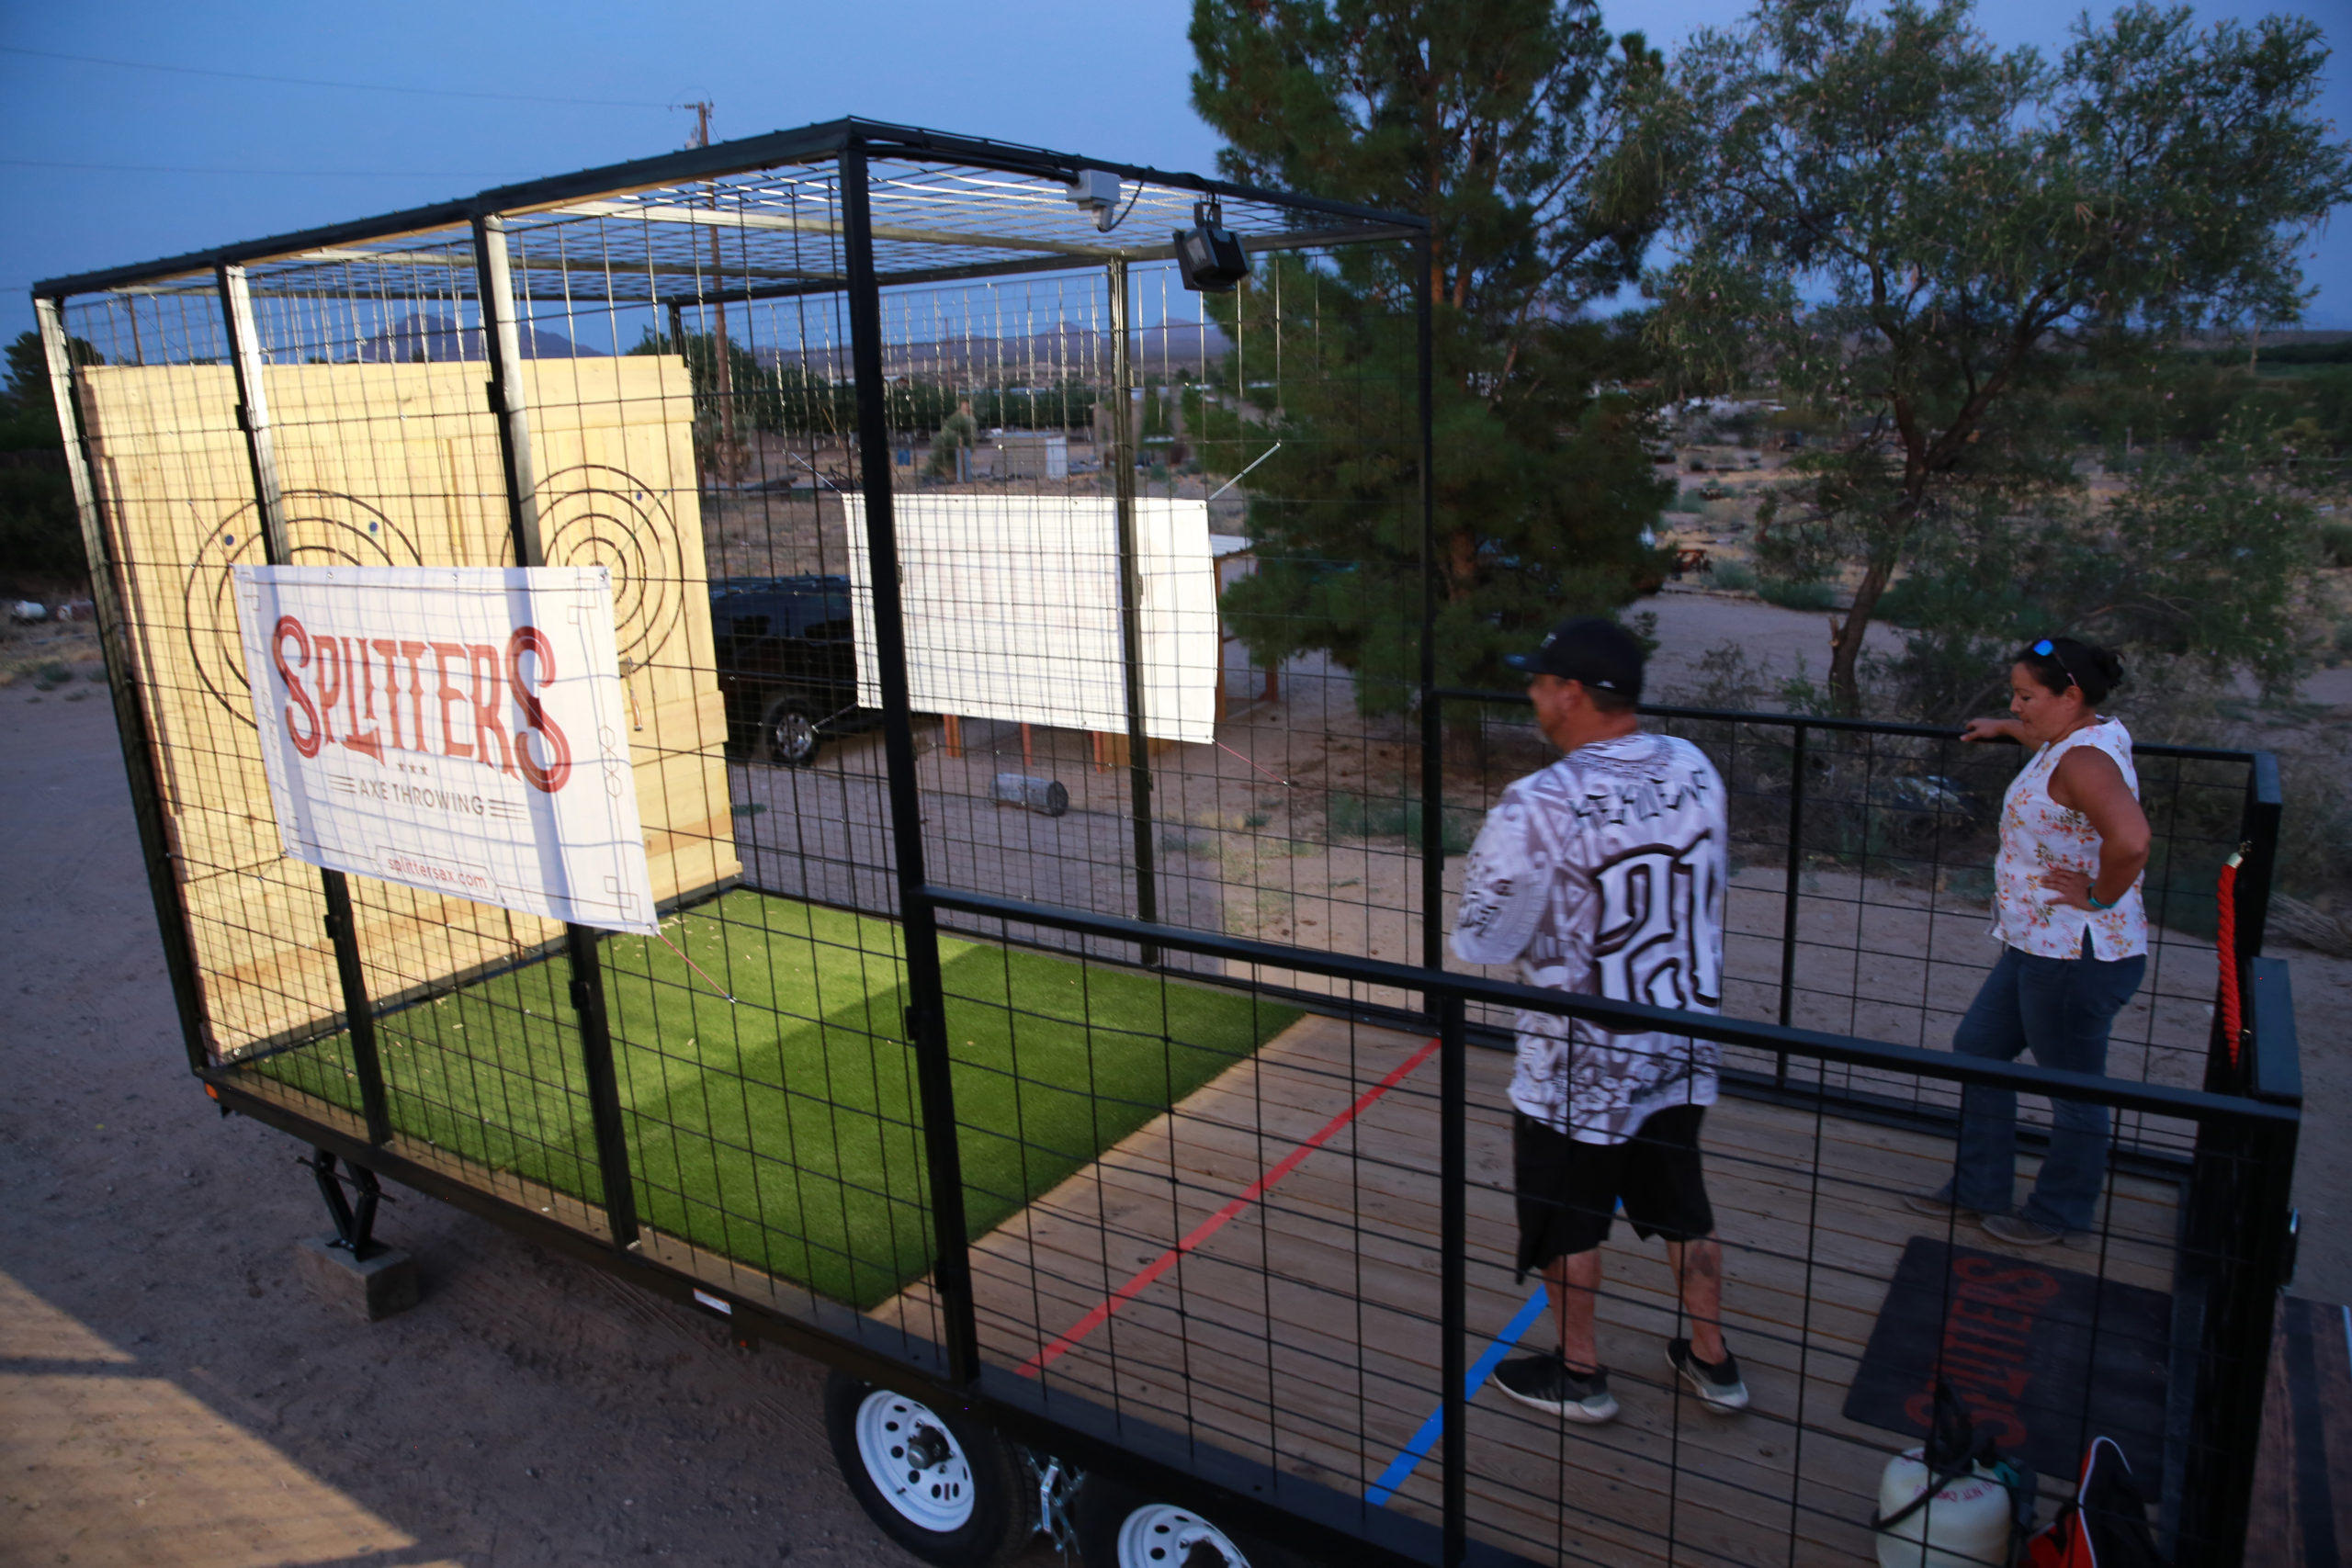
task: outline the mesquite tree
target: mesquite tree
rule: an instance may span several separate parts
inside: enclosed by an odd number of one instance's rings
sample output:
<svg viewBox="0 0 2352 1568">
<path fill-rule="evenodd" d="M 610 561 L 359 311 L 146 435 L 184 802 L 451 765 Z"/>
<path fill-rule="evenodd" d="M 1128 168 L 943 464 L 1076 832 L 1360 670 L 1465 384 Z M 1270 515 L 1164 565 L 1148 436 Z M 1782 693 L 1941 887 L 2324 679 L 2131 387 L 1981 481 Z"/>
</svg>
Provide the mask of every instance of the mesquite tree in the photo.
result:
<svg viewBox="0 0 2352 1568">
<path fill-rule="evenodd" d="M 2352 160 L 2315 109 L 2326 52 L 2317 23 L 2290 17 L 2196 28 L 2188 10 L 2129 5 L 2098 26 L 2084 20 L 2057 61 L 1996 46 L 1973 26 L 1968 0 L 1895 0 L 1882 10 L 1848 0 L 1766 0 L 1740 27 L 1694 37 L 1619 156 L 1625 181 L 1666 185 L 1676 209 L 1675 263 L 1652 277 L 1653 340 L 1692 389 L 1765 378 L 1838 418 L 1840 435 L 1799 464 L 1802 480 L 1771 518 L 1768 547 L 1791 564 L 1859 569 L 1851 607 L 1832 627 L 1831 691 L 1850 707 L 1864 632 L 1891 581 L 1944 530 L 2036 512 L 2074 480 L 2045 400 L 2078 366 L 2213 323 L 2292 322 L 2304 302 L 2295 243 L 2352 191 Z"/>
</svg>

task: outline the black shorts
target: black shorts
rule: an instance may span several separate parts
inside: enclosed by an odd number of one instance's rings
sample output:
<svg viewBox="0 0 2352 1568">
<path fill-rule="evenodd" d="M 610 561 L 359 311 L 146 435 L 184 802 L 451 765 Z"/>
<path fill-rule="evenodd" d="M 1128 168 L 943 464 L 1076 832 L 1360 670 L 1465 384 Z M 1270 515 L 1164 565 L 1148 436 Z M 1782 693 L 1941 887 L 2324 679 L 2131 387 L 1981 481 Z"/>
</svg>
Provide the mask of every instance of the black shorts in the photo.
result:
<svg viewBox="0 0 2352 1568">
<path fill-rule="evenodd" d="M 1705 1107 L 1681 1104 L 1652 1113 L 1629 1141 L 1615 1145 L 1582 1143 L 1520 1112 L 1514 1120 L 1514 1161 L 1520 1235 L 1518 1267 L 1522 1276 L 1556 1259 L 1595 1248 L 1610 1235 L 1613 1212 L 1621 1200 L 1637 1235 L 1682 1243 L 1712 1235 L 1714 1222 L 1705 1188 L 1698 1141 Z"/>
</svg>

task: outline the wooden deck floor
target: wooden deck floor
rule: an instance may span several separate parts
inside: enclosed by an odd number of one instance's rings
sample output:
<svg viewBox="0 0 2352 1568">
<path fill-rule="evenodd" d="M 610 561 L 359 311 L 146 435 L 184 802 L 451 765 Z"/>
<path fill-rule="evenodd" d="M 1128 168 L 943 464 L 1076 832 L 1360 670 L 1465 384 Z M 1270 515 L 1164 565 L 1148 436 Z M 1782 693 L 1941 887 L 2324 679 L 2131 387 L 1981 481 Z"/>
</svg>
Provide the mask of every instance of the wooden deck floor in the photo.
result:
<svg viewBox="0 0 2352 1568">
<path fill-rule="evenodd" d="M 1360 1496 L 1372 1490 L 1439 1407 L 1438 1066 L 1424 1038 L 1313 1016 L 1159 1118 L 978 1244 L 974 1261 L 984 1354 L 1092 1400 Z M 1676 1316 L 1663 1250 L 1619 1227 L 1607 1250 L 1600 1344 L 1623 1413 L 1605 1427 L 1562 1427 L 1482 1387 L 1470 1404 L 1467 1438 L 1474 1533 L 1540 1562 L 1761 1564 L 1869 1562 L 1877 1478 L 1898 1438 L 1842 1417 L 1849 1385 L 1906 1241 L 1940 1229 L 1895 1205 L 1896 1193 L 1936 1185 L 1949 1169 L 1948 1140 L 1726 1097 L 1705 1123 L 1710 1188 L 1726 1255 L 1726 1329 L 1755 1400 L 1746 1415 L 1718 1417 L 1676 1390 L 1662 1356 Z M 1534 1286 L 1513 1280 L 1507 1055 L 1474 1050 L 1469 1059 L 1469 1362 L 1523 1312 Z M 2175 1188 L 2119 1178 L 2104 1241 L 2040 1260 L 2164 1292 L 2172 1288 Z M 1385 1507 L 1435 1519 L 1441 1478 L 1433 1457 L 1399 1480 Z M 920 1333 L 936 1321 L 927 1285 L 915 1286 L 876 1313 Z M 1535 1316 L 1521 1337 L 1531 1349 L 1545 1344 L 1550 1320 Z M 1343 1125 L 1331 1122 L 1394 1074 L 1395 1081 Z M 2001 1246 L 1973 1226 L 1951 1239 L 1991 1251 Z"/>
</svg>

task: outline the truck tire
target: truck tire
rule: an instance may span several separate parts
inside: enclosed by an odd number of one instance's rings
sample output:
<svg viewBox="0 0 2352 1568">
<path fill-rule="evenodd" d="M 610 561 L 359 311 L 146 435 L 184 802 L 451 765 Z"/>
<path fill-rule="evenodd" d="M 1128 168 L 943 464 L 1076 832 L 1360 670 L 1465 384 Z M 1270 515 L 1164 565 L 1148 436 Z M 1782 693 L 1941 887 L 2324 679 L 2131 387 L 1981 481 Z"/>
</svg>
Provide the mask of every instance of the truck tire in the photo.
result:
<svg viewBox="0 0 2352 1568">
<path fill-rule="evenodd" d="M 996 1568 L 1027 1545 L 1028 1503 L 1013 1452 L 995 1432 L 963 1411 L 938 1411 L 906 1396 L 834 1371 L 829 1375 L 824 1400 L 827 1430 L 837 1463 L 853 1495 L 884 1533 L 921 1561 L 943 1568 Z"/>
<path fill-rule="evenodd" d="M 800 698 L 784 697 L 774 700 L 763 713 L 754 745 L 756 760 L 768 765 L 804 768 L 814 764 L 822 743 L 811 706 Z"/>
<path fill-rule="evenodd" d="M 1075 1500 L 1077 1539 L 1083 1568 L 1306 1568 L 1306 1559 L 1246 1533 L 1222 1528 L 1188 1506 L 1166 1502 L 1099 1473 L 1089 1473 Z"/>
</svg>

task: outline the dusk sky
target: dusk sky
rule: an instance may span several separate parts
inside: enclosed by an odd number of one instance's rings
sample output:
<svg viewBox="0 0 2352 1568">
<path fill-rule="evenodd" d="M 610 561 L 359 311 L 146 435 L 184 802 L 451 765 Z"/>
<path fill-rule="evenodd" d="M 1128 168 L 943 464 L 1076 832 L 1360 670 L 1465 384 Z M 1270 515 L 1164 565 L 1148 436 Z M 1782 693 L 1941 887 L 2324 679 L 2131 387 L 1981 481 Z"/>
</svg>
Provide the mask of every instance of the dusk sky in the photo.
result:
<svg viewBox="0 0 2352 1568">
<path fill-rule="evenodd" d="M 11 220 L 0 231 L 0 337 L 32 325 L 27 290 L 33 280 L 382 212 L 514 180 L 621 161 L 684 145 L 693 118 L 676 106 L 701 97 L 716 103 L 714 135 L 725 139 L 855 114 L 1176 169 L 1211 170 L 1217 141 L 1188 106 L 1187 5 L 1170 0 L 1108 6 L 1061 0 L 863 0 L 855 5 L 694 0 L 664 6 L 419 0 L 393 8 L 322 6 L 250 0 L 191 6 L 88 0 L 72 7 L 11 5 L 0 24 L 0 193 Z M 2319 288 L 2306 324 L 2352 329 L 2352 225 L 2340 224 L 2308 248 L 2307 280 Z M 2352 126 L 2352 5 L 2306 0 L 2279 8 L 2199 4 L 2202 18 L 2299 10 L 2328 25 L 2335 48 L 2325 112 Z M 1735 19 L 1742 0 L 1655 0 L 1609 6 L 1612 28 L 1640 27 L 1668 46 L 1696 27 Z M 2071 11 L 2034 0 L 1984 0 L 1979 20 L 1998 40 L 2062 46 Z"/>
</svg>

